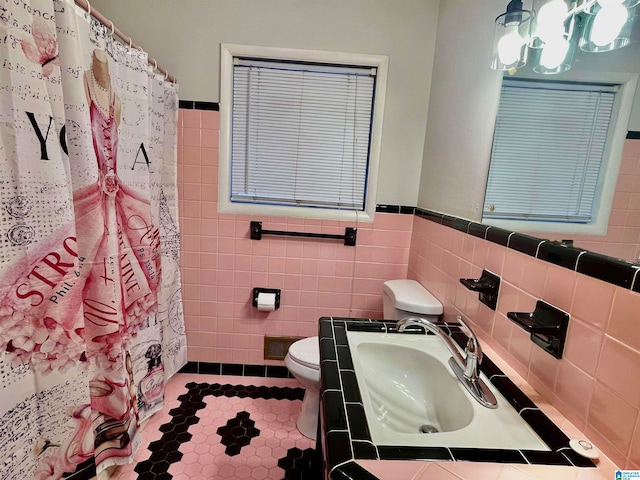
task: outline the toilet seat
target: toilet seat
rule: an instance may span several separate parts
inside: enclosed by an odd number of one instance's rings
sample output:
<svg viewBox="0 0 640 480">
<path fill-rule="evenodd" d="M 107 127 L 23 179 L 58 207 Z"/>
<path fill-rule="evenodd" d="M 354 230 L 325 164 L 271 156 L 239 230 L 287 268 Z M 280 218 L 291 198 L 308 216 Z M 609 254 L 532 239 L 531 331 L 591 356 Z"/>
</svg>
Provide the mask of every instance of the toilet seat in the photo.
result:
<svg viewBox="0 0 640 480">
<path fill-rule="evenodd" d="M 315 370 L 319 370 L 320 356 L 318 342 L 318 336 L 314 337 L 310 337 L 299 340 L 290 345 L 288 350 L 288 354 L 292 360 L 299 364 Z"/>
</svg>

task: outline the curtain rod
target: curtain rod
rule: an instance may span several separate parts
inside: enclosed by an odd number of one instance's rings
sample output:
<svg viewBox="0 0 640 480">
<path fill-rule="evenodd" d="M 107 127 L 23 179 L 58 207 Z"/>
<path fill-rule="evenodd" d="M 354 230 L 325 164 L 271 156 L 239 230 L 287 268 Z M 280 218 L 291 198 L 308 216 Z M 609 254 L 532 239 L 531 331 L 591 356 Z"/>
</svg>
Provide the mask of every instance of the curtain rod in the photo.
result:
<svg viewBox="0 0 640 480">
<path fill-rule="evenodd" d="M 76 5 L 82 8 L 97 20 L 111 29 L 111 34 L 116 36 L 121 39 L 123 43 L 128 45 L 132 48 L 143 50 L 141 47 L 133 43 L 131 37 L 127 36 L 114 26 L 113 22 L 105 17 L 91 6 L 88 0 L 74 0 Z M 169 74 L 167 70 L 158 65 L 156 61 L 150 57 L 148 59 L 148 63 L 154 67 L 154 70 L 157 70 L 165 75 L 165 79 L 177 85 L 177 79 L 173 76 Z"/>
</svg>

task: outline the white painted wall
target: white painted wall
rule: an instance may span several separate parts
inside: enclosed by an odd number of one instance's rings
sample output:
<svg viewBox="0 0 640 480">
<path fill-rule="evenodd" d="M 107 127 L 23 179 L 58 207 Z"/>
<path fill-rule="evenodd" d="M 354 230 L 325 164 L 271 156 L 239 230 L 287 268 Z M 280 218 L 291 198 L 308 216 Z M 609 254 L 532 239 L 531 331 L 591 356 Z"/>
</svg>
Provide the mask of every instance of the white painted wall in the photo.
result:
<svg viewBox="0 0 640 480">
<path fill-rule="evenodd" d="M 389 69 L 381 147 L 381 157 L 376 204 L 416 205 L 418 194 L 435 43 L 438 0 L 138 0 L 92 0 L 91 4 L 167 69 L 179 79 L 180 99 L 219 102 L 219 60 L 221 43 L 228 43 L 388 55 Z"/>
</svg>

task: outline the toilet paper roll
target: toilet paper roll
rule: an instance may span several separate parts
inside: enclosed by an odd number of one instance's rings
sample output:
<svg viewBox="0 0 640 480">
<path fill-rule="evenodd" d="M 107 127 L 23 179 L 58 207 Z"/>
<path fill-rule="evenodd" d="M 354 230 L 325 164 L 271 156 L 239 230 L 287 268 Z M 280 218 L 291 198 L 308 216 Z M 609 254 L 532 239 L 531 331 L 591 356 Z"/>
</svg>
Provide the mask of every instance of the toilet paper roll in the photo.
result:
<svg viewBox="0 0 640 480">
<path fill-rule="evenodd" d="M 258 294 L 257 301 L 257 306 L 258 310 L 263 311 L 274 311 L 275 309 L 276 293 L 266 293 L 262 292 Z"/>
</svg>

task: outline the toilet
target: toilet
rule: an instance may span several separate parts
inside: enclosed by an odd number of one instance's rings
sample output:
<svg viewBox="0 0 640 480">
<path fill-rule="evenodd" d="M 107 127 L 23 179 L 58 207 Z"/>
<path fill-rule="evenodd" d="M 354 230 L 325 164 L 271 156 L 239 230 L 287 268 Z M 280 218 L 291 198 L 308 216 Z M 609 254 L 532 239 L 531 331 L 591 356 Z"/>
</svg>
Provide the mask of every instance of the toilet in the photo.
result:
<svg viewBox="0 0 640 480">
<path fill-rule="evenodd" d="M 443 306 L 435 297 L 418 282 L 414 280 L 404 279 L 399 280 L 392 280 L 386 281 L 383 285 L 383 318 L 386 320 L 399 320 L 411 316 L 419 316 L 435 322 L 443 312 Z"/>
<path fill-rule="evenodd" d="M 297 423 L 298 431 L 312 440 L 316 439 L 318 422 L 320 379 L 320 368 L 319 341 L 317 336 L 302 339 L 295 342 L 291 345 L 285 358 L 285 364 L 289 371 L 306 389 Z M 410 316 L 419 316 L 435 321 L 443 312 L 442 304 L 416 280 L 389 280 L 383 284 L 383 316 L 385 320 L 398 320 Z"/>
<path fill-rule="evenodd" d="M 297 422 L 297 428 L 303 435 L 315 441 L 317 434 L 317 427 L 319 407 L 320 371 L 319 338 L 316 336 L 302 339 L 297 341 L 290 345 L 288 352 L 285 358 L 285 365 L 289 371 L 302 385 L 305 389 L 301 410 Z"/>
</svg>

